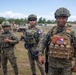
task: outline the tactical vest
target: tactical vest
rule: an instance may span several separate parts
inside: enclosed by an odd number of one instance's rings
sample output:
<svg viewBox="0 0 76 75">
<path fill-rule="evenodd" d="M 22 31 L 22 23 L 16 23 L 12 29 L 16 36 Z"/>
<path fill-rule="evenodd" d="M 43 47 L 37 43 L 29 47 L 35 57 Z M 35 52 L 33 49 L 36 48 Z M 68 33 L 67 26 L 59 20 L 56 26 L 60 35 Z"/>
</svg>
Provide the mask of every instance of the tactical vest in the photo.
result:
<svg viewBox="0 0 76 75">
<path fill-rule="evenodd" d="M 4 40 L 6 38 L 12 39 L 12 33 L 10 31 L 9 34 L 4 34 L 2 33 L 1 37 L 0 35 L 0 48 L 6 48 L 10 47 L 10 43 L 5 43 Z"/>
<path fill-rule="evenodd" d="M 52 35 L 51 40 L 52 38 L 52 40 L 49 46 L 50 52 L 50 56 L 53 57 L 60 58 L 64 58 L 68 59 L 73 57 L 74 51 L 74 49 L 71 42 L 71 38 L 72 38 L 69 33 L 70 33 L 70 32 L 69 28 L 65 28 L 67 29 L 63 32 Z"/>
<path fill-rule="evenodd" d="M 26 31 L 26 37 L 25 35 L 26 39 L 26 40 L 29 45 L 33 45 L 38 43 L 38 37 L 39 35 L 37 30 L 32 30 L 30 29 Z"/>
</svg>

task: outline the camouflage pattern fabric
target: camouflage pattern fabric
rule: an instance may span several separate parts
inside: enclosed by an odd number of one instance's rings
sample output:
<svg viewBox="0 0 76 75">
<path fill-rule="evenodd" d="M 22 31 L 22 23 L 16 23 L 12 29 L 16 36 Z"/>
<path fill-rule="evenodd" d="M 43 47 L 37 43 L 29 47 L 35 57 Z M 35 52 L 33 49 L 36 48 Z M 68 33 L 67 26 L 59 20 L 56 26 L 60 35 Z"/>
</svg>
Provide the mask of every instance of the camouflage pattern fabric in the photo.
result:
<svg viewBox="0 0 76 75">
<path fill-rule="evenodd" d="M 55 15 L 55 19 L 56 18 L 59 16 L 63 16 L 70 17 L 71 14 L 70 14 L 69 10 L 63 7 L 58 9 L 57 9 L 54 15 Z"/>
<path fill-rule="evenodd" d="M 1 67 L 1 47 L 0 49 L 0 69 Z M 1 28 L 0 30 L 0 37 L 1 35 Z"/>
<path fill-rule="evenodd" d="M 26 30 L 26 32 L 25 32 L 25 42 L 26 44 L 28 43 L 28 45 L 29 47 L 27 48 L 28 49 L 28 58 L 29 58 L 30 66 L 31 66 L 32 75 L 36 74 L 36 66 L 35 66 L 35 61 L 37 63 L 37 65 L 39 68 L 41 73 L 41 75 L 45 75 L 45 73 L 44 73 L 44 66 L 40 64 L 39 64 L 39 62 L 38 62 L 38 54 L 36 48 L 37 48 L 38 43 L 40 39 L 43 36 L 43 33 L 42 30 L 36 27 L 32 27 L 30 26 L 30 27 L 28 27 L 28 29 Z M 26 35 L 28 31 L 28 35 Z M 26 43 L 26 42 L 28 42 Z M 38 51 L 38 52 L 40 52 Z M 33 32 L 32 32 L 33 31 Z M 31 32 L 31 33 L 30 32 Z M 37 33 L 36 32 L 37 32 Z M 35 33 L 36 33 L 36 34 Z M 28 36 L 28 37 L 27 37 Z M 29 39 L 30 39 L 30 40 Z"/>
<path fill-rule="evenodd" d="M 34 58 L 28 50 L 28 56 L 31 68 L 32 73 L 33 74 L 31 75 L 36 74 L 36 63 L 38 64 L 37 65 L 41 73 L 41 75 L 45 75 L 44 70 L 45 72 L 44 68 L 44 64 L 42 65 L 38 62 L 38 58 L 36 57 Z M 35 48 L 34 47 L 34 49 L 35 49 Z M 36 62 L 35 62 L 35 61 L 36 61 Z"/>
<path fill-rule="evenodd" d="M 59 58 L 51 57 L 49 55 L 49 61 L 48 59 L 49 63 L 49 74 L 47 75 L 72 75 L 72 71 L 71 70 L 72 66 L 72 62 L 71 64 L 72 59 Z M 65 31 L 67 27 L 66 25 L 63 29 L 59 30 L 61 29 L 58 29 L 56 26 L 52 28 L 53 29 L 49 31 L 46 35 L 47 36 L 44 36 L 42 40 L 41 40 L 38 45 L 38 49 L 39 51 L 40 49 L 39 54 L 42 55 L 42 53 L 45 49 L 46 47 L 45 45 L 48 39 L 49 42 L 47 43 L 49 43 L 48 48 L 51 42 L 51 36 L 52 36 L 59 33 L 64 32 L 66 33 L 66 31 Z M 73 44 L 74 48 L 75 47 L 73 43 L 74 43 L 76 42 L 72 42 L 75 40 L 76 40 L 76 39 L 73 39 L 75 38 L 74 31 L 71 30 L 70 33 L 68 33 L 72 38 L 70 39 L 72 44 Z M 76 47 L 74 50 L 74 54 L 75 54 L 74 56 L 76 60 L 76 49 Z M 76 61 L 75 60 L 75 62 L 76 62 Z M 59 73 L 58 74 L 58 72 L 59 72 Z"/>
<path fill-rule="evenodd" d="M 8 59 L 11 64 L 14 70 L 15 74 L 16 75 L 18 75 L 18 69 L 15 55 L 14 54 L 14 48 L 15 44 L 17 44 L 19 42 L 17 36 L 15 35 L 10 31 L 6 32 L 8 33 L 4 32 L 3 31 L 2 35 L 9 35 L 9 37 L 12 36 L 12 38 L 9 38 L 13 41 L 11 43 L 10 41 L 9 47 L 5 47 L 3 46 L 1 50 L 1 58 L 3 71 L 4 75 L 7 75 L 7 61 Z M 8 38 L 8 37 L 7 36 L 7 38 Z"/>
<path fill-rule="evenodd" d="M 52 36 L 51 38 L 52 40 L 49 46 L 49 48 L 50 54 L 48 54 L 52 57 L 60 58 L 64 58 L 68 59 L 73 57 L 74 55 L 74 48 L 71 43 L 70 38 L 71 40 L 71 36 L 67 34 L 66 34 L 63 32 Z M 67 30 L 66 29 L 66 31 L 67 31 Z"/>
</svg>

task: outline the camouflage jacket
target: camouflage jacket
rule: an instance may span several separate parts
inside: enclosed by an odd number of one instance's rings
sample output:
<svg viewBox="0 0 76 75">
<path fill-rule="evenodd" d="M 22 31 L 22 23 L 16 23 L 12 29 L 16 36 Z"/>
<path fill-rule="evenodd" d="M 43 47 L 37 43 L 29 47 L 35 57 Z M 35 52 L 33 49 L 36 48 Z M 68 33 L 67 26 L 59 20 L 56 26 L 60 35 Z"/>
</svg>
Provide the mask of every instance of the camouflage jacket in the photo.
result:
<svg viewBox="0 0 76 75">
<path fill-rule="evenodd" d="M 19 42 L 19 41 L 17 37 L 13 32 L 9 31 L 6 33 L 7 32 L 2 32 L 0 36 L 0 47 L 5 48 L 3 47 L 13 46 Z M 5 37 L 6 38 L 10 38 L 8 39 L 13 40 L 11 42 L 7 43 L 4 42 Z"/>
<path fill-rule="evenodd" d="M 43 55 L 42 54 L 46 47 L 46 43 L 48 40 L 48 46 L 49 48 L 49 44 L 51 43 L 51 38 L 50 37 L 55 34 L 63 32 L 65 32 L 65 30 L 67 26 L 63 27 L 65 28 L 60 29 L 59 30 L 57 26 L 54 27 L 50 30 L 48 32 L 40 41 L 38 45 L 38 50 L 40 51 L 39 54 L 39 55 Z M 74 56 L 76 60 L 76 38 L 74 33 L 75 32 L 71 30 L 70 33 L 67 33 L 71 36 L 71 40 L 73 44 L 74 48 Z M 56 59 L 55 58 L 55 60 L 56 60 Z M 62 60 L 63 62 L 63 59 Z"/>
</svg>

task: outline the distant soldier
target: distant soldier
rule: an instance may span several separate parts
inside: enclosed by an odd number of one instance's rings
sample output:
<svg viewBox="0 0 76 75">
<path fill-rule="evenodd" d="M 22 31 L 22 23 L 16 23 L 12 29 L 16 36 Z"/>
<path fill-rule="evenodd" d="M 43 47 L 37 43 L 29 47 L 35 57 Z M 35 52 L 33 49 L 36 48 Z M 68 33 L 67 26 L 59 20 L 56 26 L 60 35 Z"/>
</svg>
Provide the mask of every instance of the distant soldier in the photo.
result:
<svg viewBox="0 0 76 75">
<path fill-rule="evenodd" d="M 17 26 L 13 21 L 11 24 L 11 30 L 14 32 L 18 31 L 17 30 Z"/>
<path fill-rule="evenodd" d="M 39 52 L 38 56 L 39 54 L 38 58 L 40 63 L 42 64 L 43 60 L 42 56 L 41 56 L 43 51 L 44 51 L 46 47 L 46 42 L 48 45 L 48 57 L 49 55 L 48 61 L 48 65 L 49 63 L 48 68 L 48 75 L 72 75 L 72 71 L 75 72 L 76 72 L 76 37 L 74 33 L 74 32 L 68 24 L 67 26 L 67 22 L 69 15 L 70 17 L 70 13 L 69 10 L 63 7 L 58 9 L 57 9 L 55 13 L 55 15 L 57 26 L 55 26 L 50 30 L 49 31 L 43 38 L 39 43 L 38 48 Z M 72 63 L 71 63 L 73 56 L 75 59 L 75 64 L 72 68 Z"/>
<path fill-rule="evenodd" d="M 41 75 L 45 75 L 44 70 L 44 66 L 39 63 L 38 60 L 38 52 L 40 51 L 36 50 L 36 49 L 40 39 L 41 39 L 41 38 L 43 34 L 43 33 L 42 29 L 37 28 L 36 26 L 37 20 L 37 16 L 33 14 L 32 14 L 28 16 L 28 21 L 29 25 L 24 34 L 25 46 L 25 47 L 28 51 L 28 55 L 29 59 L 32 72 L 32 75 L 36 75 L 35 62 L 37 62 L 37 64 L 40 70 L 41 74 Z"/>
<path fill-rule="evenodd" d="M 14 70 L 15 74 L 16 75 L 18 75 L 18 70 L 17 65 L 16 58 L 14 54 L 14 48 L 15 44 L 17 44 L 19 42 L 17 36 L 12 33 L 14 32 L 11 32 L 9 26 L 10 28 L 10 23 L 7 21 L 3 21 L 2 23 L 2 27 L 3 31 L 0 38 L 1 39 L 0 43 L 1 51 L 1 58 L 3 71 L 4 75 L 8 75 L 7 72 L 7 61 L 8 59 L 11 64 Z"/>
</svg>

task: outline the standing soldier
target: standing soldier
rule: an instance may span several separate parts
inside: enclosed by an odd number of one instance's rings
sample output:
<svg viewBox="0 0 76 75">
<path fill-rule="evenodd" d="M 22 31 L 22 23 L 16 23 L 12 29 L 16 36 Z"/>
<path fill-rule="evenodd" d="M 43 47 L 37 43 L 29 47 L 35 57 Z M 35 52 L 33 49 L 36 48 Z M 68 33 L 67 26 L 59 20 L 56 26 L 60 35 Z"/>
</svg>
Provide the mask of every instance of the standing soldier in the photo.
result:
<svg viewBox="0 0 76 75">
<path fill-rule="evenodd" d="M 12 21 L 11 26 L 12 27 L 10 27 L 13 32 L 16 32 L 17 30 L 17 26 L 14 21 L 13 23 Z"/>
<path fill-rule="evenodd" d="M 17 35 L 15 35 L 11 32 L 9 26 L 10 28 L 10 23 L 7 21 L 3 21 L 2 23 L 2 27 L 3 31 L 1 35 L 1 38 L 0 39 L 3 41 L 0 42 L 1 44 L 0 43 L 1 47 L 1 56 L 2 60 L 1 58 L 2 64 L 2 66 L 4 75 L 8 75 L 7 72 L 7 60 L 9 60 L 14 70 L 15 74 L 16 75 L 18 75 L 18 70 L 16 60 L 16 58 L 14 54 L 14 48 L 15 44 L 17 44 L 19 42 L 17 37 L 15 36 Z"/>
<path fill-rule="evenodd" d="M 56 23 L 57 21 L 57 26 L 53 27 L 46 35 L 44 38 L 43 36 L 43 40 L 39 42 L 38 48 L 39 52 L 38 59 L 41 64 L 42 64 L 43 59 L 41 55 L 42 55 L 42 50 L 43 52 L 46 46 L 45 45 L 48 40 L 48 49 L 49 47 L 48 54 L 49 58 L 48 60 L 49 66 L 48 64 L 49 69 L 48 67 L 49 71 L 48 69 L 48 75 L 72 75 L 72 71 L 75 72 L 76 72 L 76 38 L 74 34 L 74 31 L 72 31 L 70 26 L 68 25 L 67 24 L 68 16 L 69 18 L 70 14 L 69 10 L 63 7 L 58 9 L 57 9 L 55 13 Z M 72 64 L 71 61 L 74 56 L 75 58 L 75 64 L 72 68 Z"/>
<path fill-rule="evenodd" d="M 32 75 L 36 75 L 35 62 L 36 61 L 41 73 L 41 75 L 45 75 L 44 70 L 44 69 L 43 65 L 39 64 L 38 59 L 38 52 L 40 51 L 36 50 L 36 49 L 39 41 L 41 37 L 43 32 L 42 31 L 42 30 L 36 27 L 37 20 L 37 16 L 33 14 L 32 14 L 28 16 L 28 21 L 29 25 L 25 32 L 24 41 L 25 39 L 25 47 L 28 51 L 28 55 L 31 68 L 32 72 Z"/>
<path fill-rule="evenodd" d="M 0 48 L 0 69 L 1 67 L 1 46 Z M 0 26 L 0 37 L 1 35 L 1 24 Z M 0 39 L 0 41 L 1 41 L 1 40 Z"/>
</svg>

